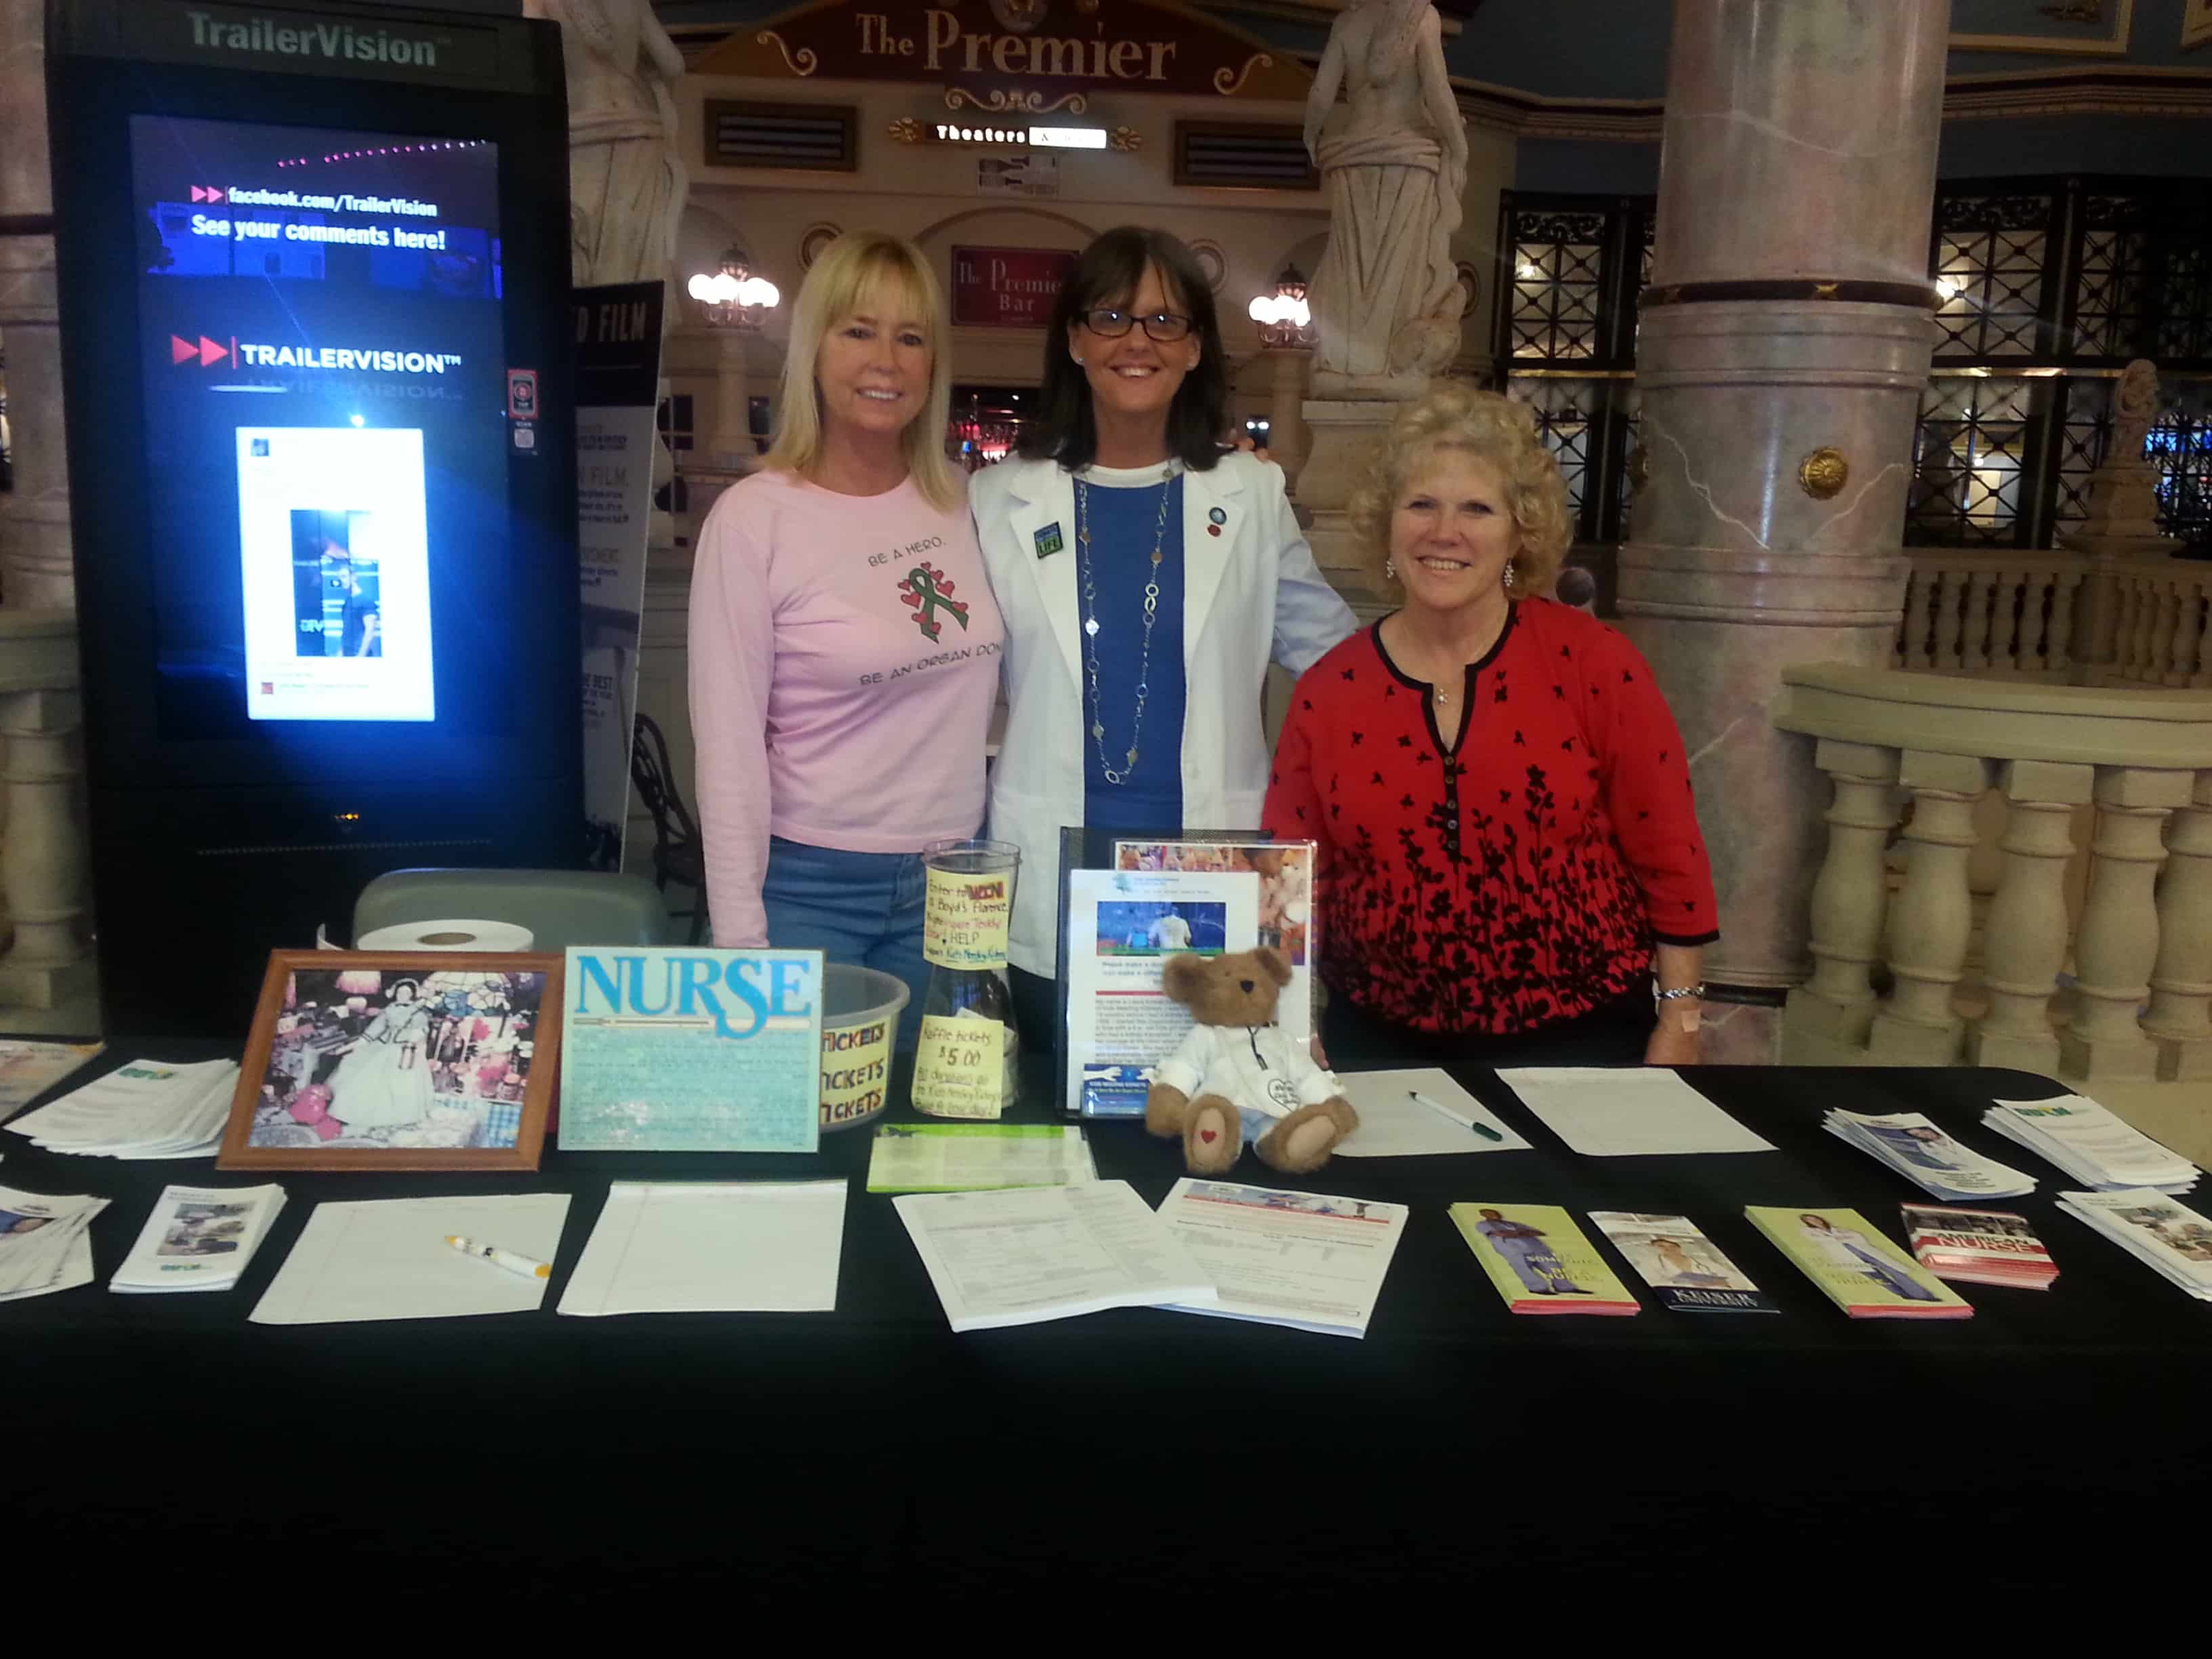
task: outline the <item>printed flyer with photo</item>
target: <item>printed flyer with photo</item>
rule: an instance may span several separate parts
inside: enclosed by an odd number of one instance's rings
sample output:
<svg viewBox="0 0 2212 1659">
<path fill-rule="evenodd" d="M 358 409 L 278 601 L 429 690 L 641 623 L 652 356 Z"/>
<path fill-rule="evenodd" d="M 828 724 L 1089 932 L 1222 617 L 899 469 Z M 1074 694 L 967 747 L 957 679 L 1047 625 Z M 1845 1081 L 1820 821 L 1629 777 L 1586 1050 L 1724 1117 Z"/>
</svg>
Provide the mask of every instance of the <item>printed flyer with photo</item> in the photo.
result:
<svg viewBox="0 0 2212 1659">
<path fill-rule="evenodd" d="M 1261 877 L 1252 871 L 1148 871 L 1113 869 L 1067 872 L 1066 1105 L 1086 1117 L 1142 1116 L 1150 1068 L 1172 1054 L 1194 1024 L 1188 1011 L 1168 996 L 1162 983 L 1166 961 L 1178 954 L 1218 955 L 1257 945 Z M 1301 1043 L 1311 1036 L 1310 1008 L 1286 991 L 1278 1015 L 1285 1033 Z"/>
</svg>

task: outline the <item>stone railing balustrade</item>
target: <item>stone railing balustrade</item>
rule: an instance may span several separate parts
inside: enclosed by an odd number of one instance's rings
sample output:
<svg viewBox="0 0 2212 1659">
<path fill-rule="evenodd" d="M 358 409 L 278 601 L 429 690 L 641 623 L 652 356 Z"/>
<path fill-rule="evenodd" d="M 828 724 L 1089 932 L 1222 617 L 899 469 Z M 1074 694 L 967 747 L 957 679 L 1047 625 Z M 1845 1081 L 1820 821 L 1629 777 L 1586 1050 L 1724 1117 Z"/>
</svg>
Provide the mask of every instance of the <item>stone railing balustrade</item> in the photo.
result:
<svg viewBox="0 0 2212 1659">
<path fill-rule="evenodd" d="M 2212 563 L 2167 558 L 2111 560 L 2061 549 L 1991 553 L 1915 548 L 1893 666 L 1900 668 L 2078 684 L 2124 684 L 2181 688 L 2212 688 Z M 2112 617 L 2109 638 L 2085 638 L 2094 616 Z M 2106 603 L 2092 608 L 2081 602 L 2093 585 L 2107 586 Z"/>
<path fill-rule="evenodd" d="M 1799 1062 L 2002 1066 L 2086 1079 L 2212 1079 L 2212 692 L 2077 687 L 1820 663 L 1786 670 L 1773 723 L 1815 739 L 1814 762 L 1834 782 L 1827 854 L 1812 893 L 1810 979 L 1790 994 L 1784 1020 L 1784 1058 Z M 1953 1000 L 1966 972 L 1972 915 L 1968 877 L 1976 802 L 1994 787 L 2005 801 L 2002 872 L 1984 921 L 1984 1011 L 1966 1017 Z M 2063 883 L 2076 808 L 2094 806 L 2087 890 L 2070 937 Z M 1910 799 L 1905 880 L 1893 896 L 1884 854 Z M 2053 998 L 2069 958 L 2074 977 L 2071 1018 L 2054 1022 Z M 1876 969 L 1886 967 L 1891 990 L 1877 994 Z"/>
</svg>

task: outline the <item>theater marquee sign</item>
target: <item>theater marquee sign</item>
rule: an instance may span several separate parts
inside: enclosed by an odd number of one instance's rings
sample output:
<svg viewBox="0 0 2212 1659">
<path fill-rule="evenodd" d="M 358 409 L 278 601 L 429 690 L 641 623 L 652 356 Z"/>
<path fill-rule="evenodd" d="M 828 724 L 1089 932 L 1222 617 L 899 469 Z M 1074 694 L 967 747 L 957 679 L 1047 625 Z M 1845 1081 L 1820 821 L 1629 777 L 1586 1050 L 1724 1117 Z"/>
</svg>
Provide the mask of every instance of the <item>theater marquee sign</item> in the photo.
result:
<svg viewBox="0 0 2212 1659">
<path fill-rule="evenodd" d="M 909 0 L 824 0 L 738 31 L 690 64 L 694 74 L 809 81 L 878 81 L 942 85 L 948 107 L 1034 113 L 1085 110 L 1090 94 L 1103 92 L 1183 94 L 1304 101 L 1311 79 L 1293 58 L 1254 37 L 1167 0 L 946 0 L 929 5 Z"/>
</svg>

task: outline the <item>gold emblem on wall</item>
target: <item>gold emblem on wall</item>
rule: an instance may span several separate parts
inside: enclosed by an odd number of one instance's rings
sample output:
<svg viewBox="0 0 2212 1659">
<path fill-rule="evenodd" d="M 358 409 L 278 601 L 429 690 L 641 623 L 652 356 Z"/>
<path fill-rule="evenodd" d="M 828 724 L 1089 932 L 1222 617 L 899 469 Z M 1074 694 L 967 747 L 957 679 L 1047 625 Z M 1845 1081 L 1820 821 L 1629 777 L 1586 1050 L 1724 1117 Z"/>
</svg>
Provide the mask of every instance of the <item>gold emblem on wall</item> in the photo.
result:
<svg viewBox="0 0 2212 1659">
<path fill-rule="evenodd" d="M 1806 493 L 1815 500 L 1826 501 L 1833 497 L 1843 489 L 1849 477 L 1849 464 L 1844 453 L 1835 447 L 1824 446 L 1811 452 L 1803 458 L 1798 470 L 1798 482 Z"/>
</svg>

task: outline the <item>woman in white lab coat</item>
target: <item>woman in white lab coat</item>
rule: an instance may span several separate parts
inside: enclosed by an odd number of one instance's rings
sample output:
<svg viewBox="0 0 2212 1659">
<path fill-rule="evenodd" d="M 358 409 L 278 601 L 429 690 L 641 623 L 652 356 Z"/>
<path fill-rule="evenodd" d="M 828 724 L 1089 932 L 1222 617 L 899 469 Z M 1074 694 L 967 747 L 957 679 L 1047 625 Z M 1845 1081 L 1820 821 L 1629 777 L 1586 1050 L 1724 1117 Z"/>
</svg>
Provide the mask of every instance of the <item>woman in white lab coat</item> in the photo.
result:
<svg viewBox="0 0 2212 1659">
<path fill-rule="evenodd" d="M 1279 467 L 1226 447 L 1228 368 L 1211 291 L 1189 250 L 1166 232 L 1126 227 L 1103 233 L 1084 251 L 1060 293 L 1048 335 L 1039 422 L 1014 459 L 975 476 L 969 499 L 991 582 L 1005 621 L 1008 717 L 989 790 L 989 833 L 1023 851 L 1009 945 L 1018 1017 L 1030 1043 L 1048 1043 L 1054 1020 L 1060 835 L 1064 825 L 1157 839 L 1183 829 L 1254 829 L 1268 781 L 1261 689 L 1270 659 L 1299 673 L 1354 629 L 1353 615 L 1320 574 L 1292 514 Z"/>
</svg>

